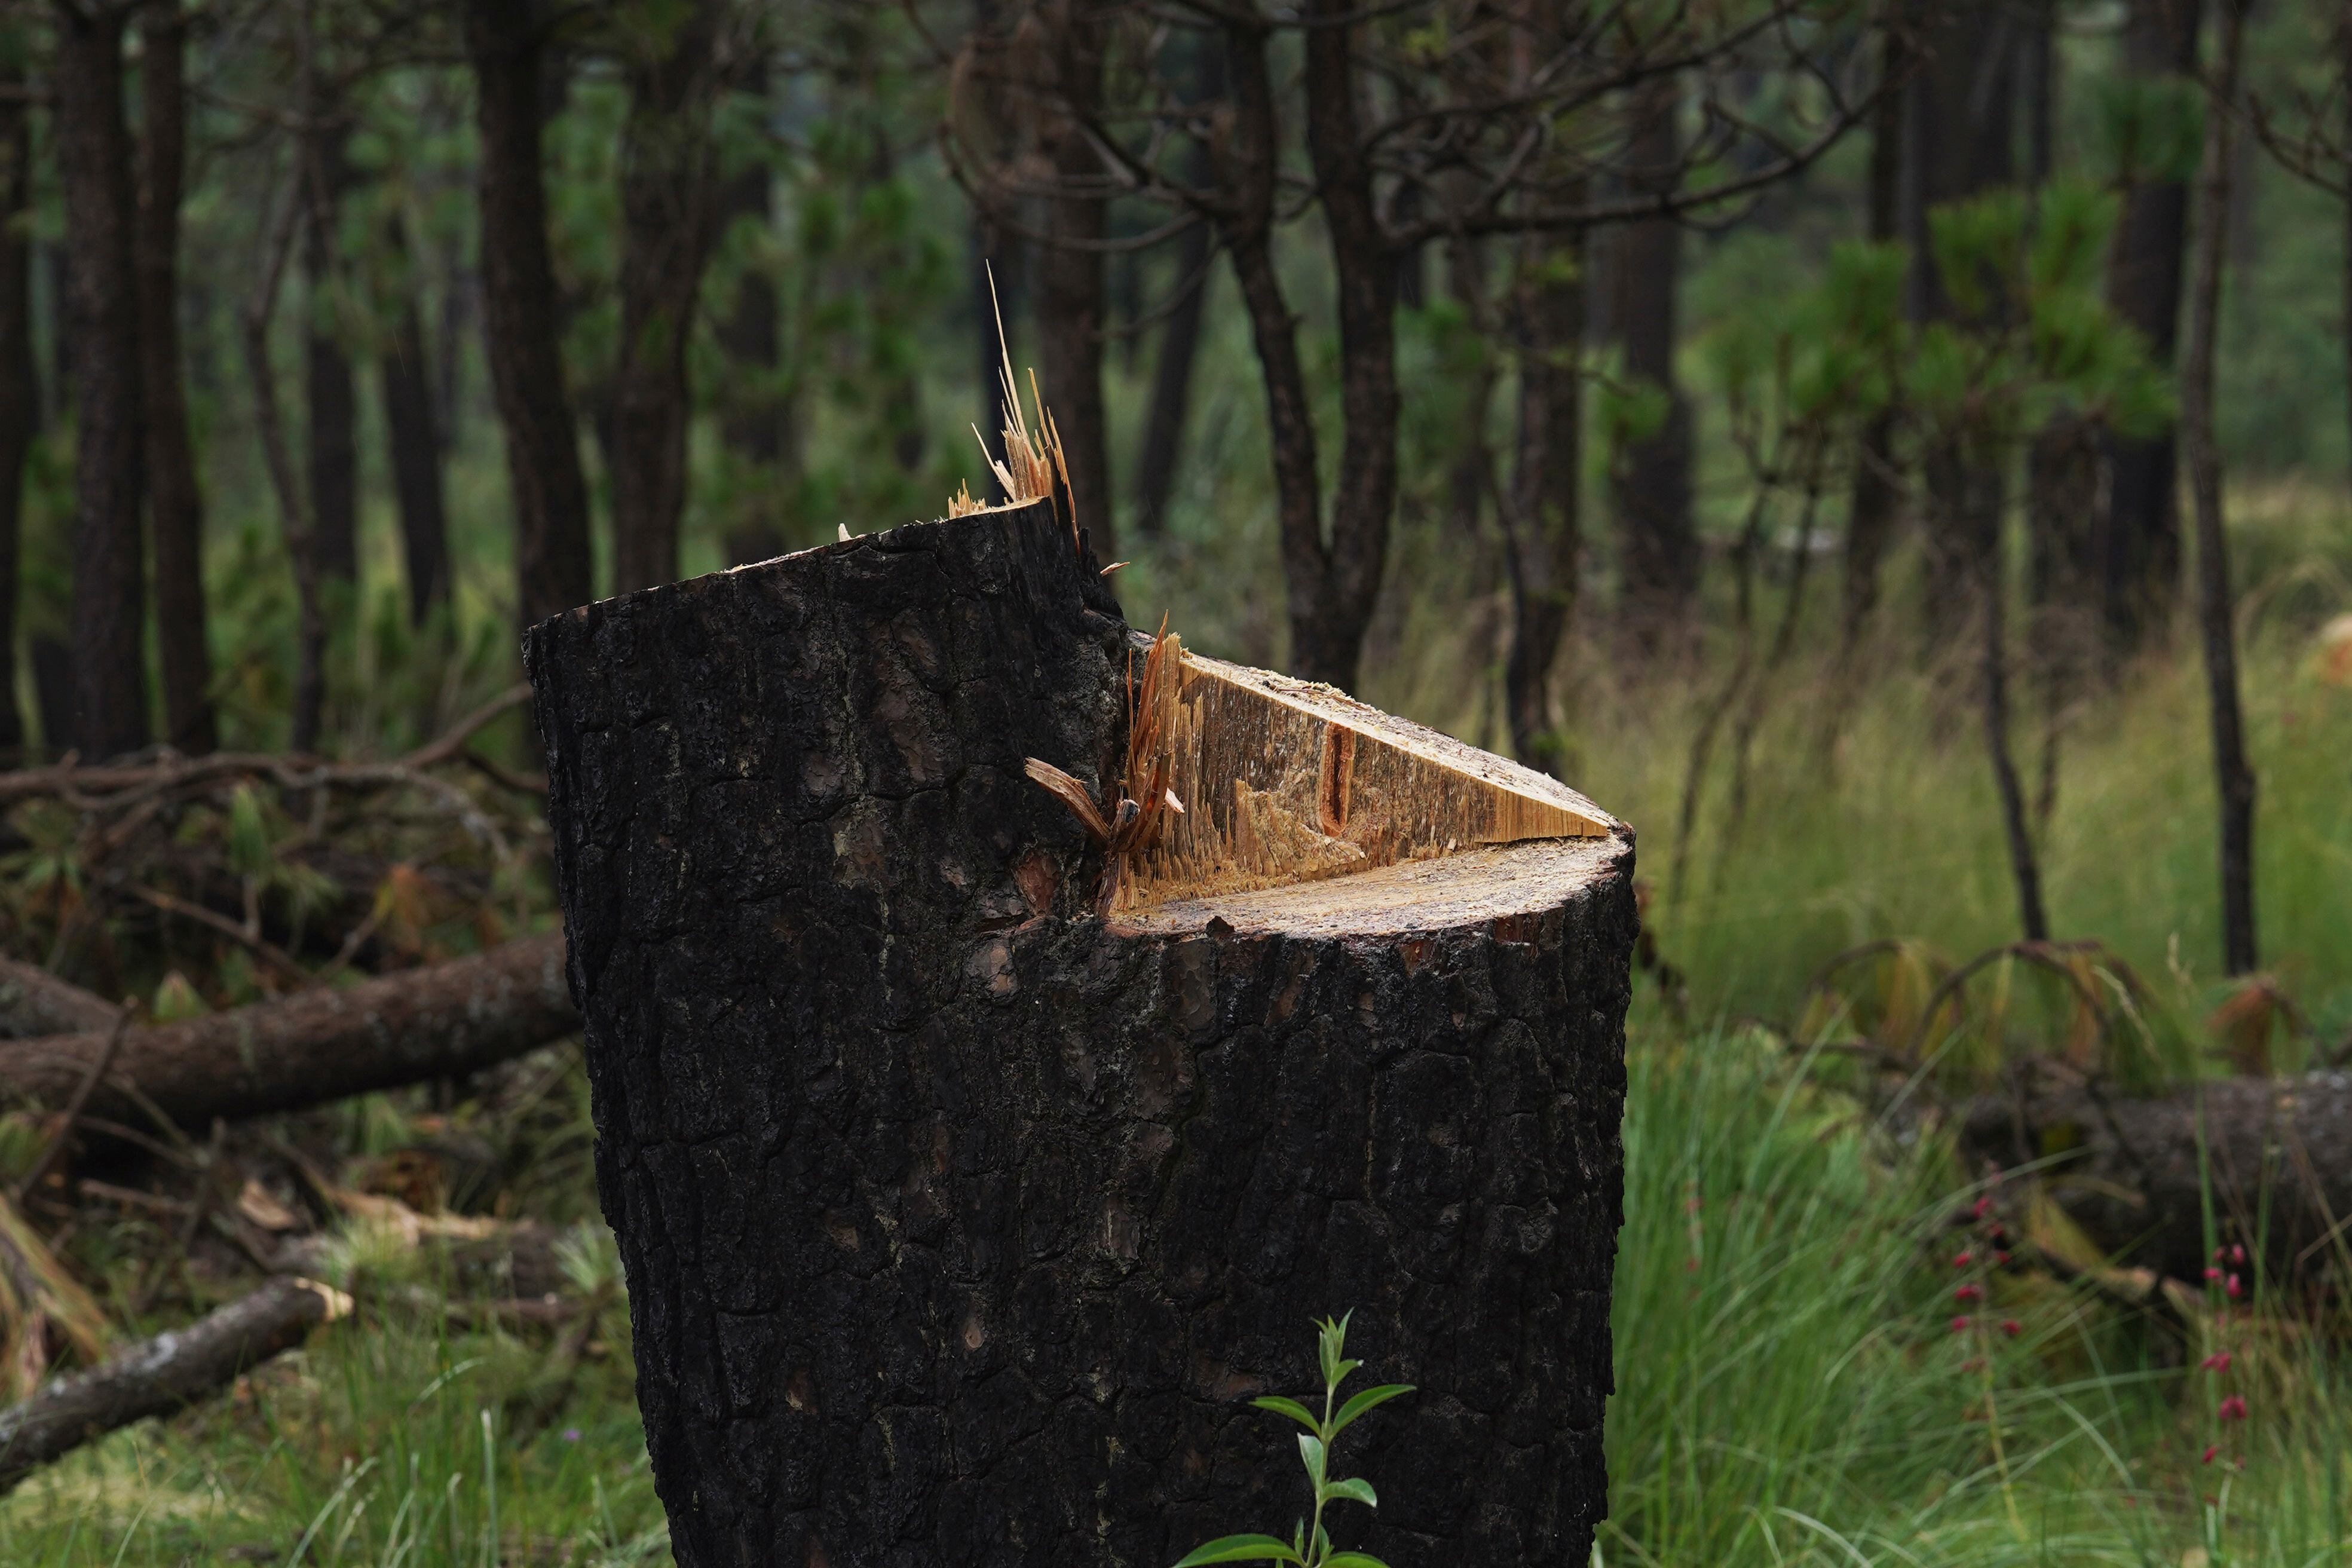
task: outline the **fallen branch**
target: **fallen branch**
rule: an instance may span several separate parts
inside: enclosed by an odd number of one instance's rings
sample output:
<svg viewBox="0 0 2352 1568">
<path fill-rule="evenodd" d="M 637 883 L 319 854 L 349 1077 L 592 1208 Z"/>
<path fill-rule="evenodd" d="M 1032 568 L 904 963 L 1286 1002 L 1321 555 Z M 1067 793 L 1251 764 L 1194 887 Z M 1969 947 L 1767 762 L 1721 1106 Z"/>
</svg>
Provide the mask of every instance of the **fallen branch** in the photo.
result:
<svg viewBox="0 0 2352 1568">
<path fill-rule="evenodd" d="M 170 1025 L 127 1030 L 111 1068 L 89 1099 L 90 1116 L 137 1125 L 159 1116 L 182 1128 L 305 1108 L 370 1091 L 471 1073 L 562 1037 L 580 1026 L 567 987 L 560 931 L 510 942 L 487 953 L 384 976 L 346 988 L 315 990 Z M 106 1035 L 95 1031 L 0 1044 L 0 1083 L 23 1100 L 61 1109 L 107 1047 Z"/>
<path fill-rule="evenodd" d="M 155 1337 L 90 1370 L 58 1380 L 23 1403 L 0 1413 L 0 1493 L 12 1489 L 29 1473 L 116 1429 L 151 1416 L 168 1415 L 226 1387 L 247 1370 L 301 1342 L 314 1325 L 346 1315 L 350 1299 L 331 1288 L 304 1279 L 278 1279 L 190 1325 Z"/>
<path fill-rule="evenodd" d="M 0 959 L 0 1037 L 17 1038 L 76 1033 L 94 1033 L 110 1028 L 119 1010 L 114 1005 L 38 967 L 11 960 Z"/>
</svg>

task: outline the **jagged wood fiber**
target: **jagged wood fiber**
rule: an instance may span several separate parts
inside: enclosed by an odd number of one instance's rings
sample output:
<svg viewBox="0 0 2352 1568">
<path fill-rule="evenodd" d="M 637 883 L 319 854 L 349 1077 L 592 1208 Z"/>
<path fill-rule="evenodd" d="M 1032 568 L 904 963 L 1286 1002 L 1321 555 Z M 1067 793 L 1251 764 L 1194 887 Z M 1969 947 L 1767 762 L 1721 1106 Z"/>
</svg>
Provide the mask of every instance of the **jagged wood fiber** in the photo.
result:
<svg viewBox="0 0 2352 1568">
<path fill-rule="evenodd" d="M 1622 1022 L 1634 922 L 1631 836 L 1520 845 L 1364 873 L 1360 903 L 1283 909 L 1282 889 L 1106 921 L 1089 914 L 1097 856 L 1073 816 L 1022 774 L 1024 757 L 1049 757 L 1097 792 L 1124 750 L 1127 628 L 1052 504 L 891 531 L 575 611 L 534 627 L 525 643 L 549 763 L 556 862 L 593 1089 L 600 1192 L 626 1264 L 646 1438 L 682 1564 L 1123 1564 L 1160 1568 L 1211 1535 L 1290 1523 L 1301 1496 L 1290 1432 L 1245 1399 L 1314 1385 L 1309 1314 L 1355 1309 L 1350 1345 L 1377 1377 L 1421 1385 L 1342 1439 L 1346 1468 L 1375 1481 L 1383 1507 L 1338 1522 L 1346 1538 L 1396 1562 L 1583 1566 L 1604 1498 L 1600 1422 L 1610 1379 L 1608 1292 L 1619 1214 Z"/>
</svg>

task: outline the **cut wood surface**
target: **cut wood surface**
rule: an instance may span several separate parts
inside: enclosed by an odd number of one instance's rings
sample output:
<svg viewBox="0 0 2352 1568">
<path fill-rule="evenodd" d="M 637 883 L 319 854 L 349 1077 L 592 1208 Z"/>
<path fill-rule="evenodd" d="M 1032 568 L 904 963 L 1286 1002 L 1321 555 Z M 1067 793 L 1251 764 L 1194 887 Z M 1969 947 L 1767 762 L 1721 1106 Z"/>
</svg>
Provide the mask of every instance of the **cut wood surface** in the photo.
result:
<svg viewBox="0 0 2352 1568">
<path fill-rule="evenodd" d="M 349 1312 L 350 1300 L 329 1287 L 305 1279 L 278 1279 L 186 1327 L 158 1335 L 88 1371 L 59 1379 L 23 1403 L 0 1412 L 0 1493 L 12 1489 L 30 1472 L 106 1434 L 147 1417 L 165 1415 L 228 1387 L 242 1373 L 301 1342 L 312 1327 Z"/>
<path fill-rule="evenodd" d="M 1135 910 L 1167 900 L 1337 877 L 1493 845 L 1540 838 L 1605 837 L 1619 827 L 1609 815 L 1559 781 L 1366 705 L 1330 687 L 1185 652 L 1175 680 L 1160 683 L 1157 751 L 1184 811 L 1163 821 L 1153 846 L 1138 858 L 1116 907 Z"/>
<path fill-rule="evenodd" d="M 579 1020 L 566 987 L 560 931 L 513 941 L 482 954 L 383 976 L 348 987 L 316 989 L 177 1023 L 129 1029 L 88 1107 L 91 1115 L 144 1129 L 157 1110 L 183 1129 L 203 1129 L 215 1117 L 235 1119 L 299 1109 L 367 1092 L 473 1072 L 576 1031 Z M 0 1093 L 53 1107 L 64 1106 L 107 1049 L 108 1030 L 0 1043 Z"/>
<path fill-rule="evenodd" d="M 1234 764 L 1295 816 L 1314 807 L 1328 728 L 1357 737 L 1335 824 L 1394 862 L 1322 882 L 1231 890 L 1097 917 L 1095 900 L 1137 789 L 1128 726 L 1128 630 L 1062 519 L 1043 502 L 909 526 L 576 610 L 531 628 L 525 645 L 549 765 L 551 828 L 593 1093 L 599 1190 L 626 1266 L 646 1437 L 679 1563 L 1170 1563 L 1195 1542 L 1297 1512 L 1282 1425 L 1246 1402 L 1316 1386 L 1308 1318 L 1353 1310 L 1349 1348 L 1377 1379 L 1420 1386 L 1349 1434 L 1349 1461 L 1383 1500 L 1353 1543 L 1395 1563 L 1583 1563 L 1606 1499 L 1601 1424 L 1611 1376 L 1609 1289 L 1620 1210 L 1622 1026 L 1635 926 L 1632 839 L 1590 803 L 1321 690 L 1202 660 L 1197 690 L 1273 694 L 1285 719 Z M 1484 844 L 1517 810 L 1590 837 Z M 1447 780 L 1428 809 L 1398 810 L 1400 781 L 1431 764 Z M 1068 775 L 1054 794 L 1030 781 L 1033 757 Z"/>
</svg>

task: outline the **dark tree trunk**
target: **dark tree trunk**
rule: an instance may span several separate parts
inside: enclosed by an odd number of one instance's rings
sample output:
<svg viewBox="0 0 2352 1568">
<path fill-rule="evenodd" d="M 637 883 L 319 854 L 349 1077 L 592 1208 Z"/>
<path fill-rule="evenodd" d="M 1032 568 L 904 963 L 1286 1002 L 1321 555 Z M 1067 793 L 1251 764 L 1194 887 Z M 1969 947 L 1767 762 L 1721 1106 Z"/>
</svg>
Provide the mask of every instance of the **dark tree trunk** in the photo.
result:
<svg viewBox="0 0 2352 1568">
<path fill-rule="evenodd" d="M 346 152 L 348 127 L 337 121 L 317 130 L 304 140 L 302 175 L 306 203 L 302 257 L 306 289 L 305 374 L 308 489 L 317 568 L 321 581 L 351 584 L 356 581 L 358 492 L 356 403 L 353 372 L 335 315 L 338 226 L 342 201 L 351 182 Z M 331 117 L 337 110 L 331 103 L 322 111 Z"/>
<path fill-rule="evenodd" d="M 2151 437 L 2111 437 L 2107 444 L 2111 499 L 2094 559 L 2084 562 L 2084 574 L 2096 584 L 2099 615 L 2113 652 L 2128 655 L 2164 632 L 2177 603 L 2182 557 L 2176 437 L 2168 429 Z M 2183 288 L 2189 198 L 2187 180 L 2171 171 L 2134 172 L 2114 241 L 2106 293 L 2111 310 L 2144 336 L 2155 363 L 2168 369 L 2174 361 Z M 2135 0 L 2125 36 L 2125 68 L 2148 84 L 2164 81 L 2185 87 L 2196 73 L 2203 0 Z"/>
<path fill-rule="evenodd" d="M 799 481 L 799 438 L 789 400 L 777 384 L 782 348 L 778 289 L 759 250 L 737 277 L 731 303 L 715 325 L 719 344 L 729 362 L 732 382 L 720 420 L 720 440 L 751 484 L 753 492 L 741 496 L 725 543 L 728 559 L 736 565 L 771 558 L 789 549 L 786 526 Z M 772 178 L 767 157 L 759 153 L 726 181 L 719 202 L 719 233 L 739 223 L 754 227 L 764 247 L 772 235 Z M 769 77 L 763 66 L 746 82 L 745 93 L 764 105 L 769 100 Z"/>
<path fill-rule="evenodd" d="M 1878 601 L 1885 557 L 1894 535 L 1900 493 L 1895 465 L 1895 414 L 1891 409 L 1871 417 L 1861 431 L 1849 510 L 1840 637 L 1841 664 L 1849 664 Z M 1878 245 L 1894 241 L 1901 236 L 1906 89 L 1889 87 L 1873 110 L 1867 191 L 1867 238 Z M 1881 31 L 1882 78 L 1898 83 L 1913 66 L 1901 28 L 1890 26 Z"/>
<path fill-rule="evenodd" d="M 416 279 L 404 220 L 396 213 L 385 222 L 384 243 L 404 264 L 399 268 L 398 321 L 391 340 L 379 356 L 380 392 L 384 410 L 389 456 L 403 541 L 412 624 L 421 626 L 447 597 L 450 587 L 441 445 Z"/>
<path fill-rule="evenodd" d="M 75 679 L 72 649 L 67 642 L 50 635 L 36 634 L 29 639 L 28 649 L 34 681 L 37 709 L 46 750 L 55 756 L 72 747 L 77 682 Z"/>
<path fill-rule="evenodd" d="M 1061 0 L 1050 9 L 1057 120 L 1044 148 L 1060 188 L 1047 203 L 1050 240 L 1038 247 L 1039 276 L 1035 305 L 1041 388 L 1062 439 L 1076 514 L 1097 552 L 1108 560 L 1117 549 L 1101 367 L 1108 315 L 1104 253 L 1082 247 L 1100 244 L 1107 236 L 1108 185 L 1101 160 L 1074 116 L 1099 110 L 1104 71 L 1104 0 Z"/>
<path fill-rule="evenodd" d="M 1398 477 L 1397 433 L 1401 406 L 1394 353 L 1396 267 L 1378 216 L 1370 160 L 1360 124 L 1355 25 L 1339 21 L 1356 11 L 1354 0 L 1311 0 L 1307 12 L 1316 21 L 1304 40 L 1306 138 L 1330 244 L 1337 293 L 1344 439 L 1332 498 L 1329 541 L 1285 539 L 1286 570 L 1291 576 L 1292 662 L 1297 673 L 1348 690 L 1356 685 L 1362 643 L 1381 584 Z M 1311 571 L 1304 606 L 1297 576 L 1302 566 Z"/>
<path fill-rule="evenodd" d="M 601 1194 L 626 1263 L 646 1440 L 679 1563 L 1169 1563 L 1205 1538 L 1291 1518 L 1299 1499 L 1289 1434 L 1245 1401 L 1311 1385 L 1307 1315 L 1354 1310 L 1349 1351 L 1418 1392 L 1351 1430 L 1343 1457 L 1382 1494 L 1354 1539 L 1397 1562 L 1583 1563 L 1605 1500 L 1601 1418 L 1610 1379 L 1609 1286 L 1621 1201 L 1622 1028 L 1635 921 L 1629 839 L 1546 840 L 1104 920 L 1085 889 L 1100 859 L 1068 814 L 1021 775 L 1032 755 L 1095 773 L 1122 748 L 1129 637 L 1063 519 L 1045 505 L 914 525 L 551 619 L 529 634 L 575 994 L 584 1002 Z"/>
<path fill-rule="evenodd" d="M 137 241 L 149 499 L 155 562 L 155 611 L 166 742 L 184 752 L 200 755 L 216 745 L 203 575 L 203 505 L 190 437 L 181 361 L 177 289 L 179 226 L 185 158 L 184 58 L 186 26 L 175 0 L 165 0 L 142 13 L 141 173 Z"/>
<path fill-rule="evenodd" d="M 479 181 L 486 348 L 506 442 L 515 515 L 519 616 L 528 625 L 593 598 L 587 496 L 561 346 L 557 293 L 549 246 L 545 186 L 541 148 L 542 41 L 530 6 L 500 0 L 466 0 L 465 43 L 478 80 Z"/>
<path fill-rule="evenodd" d="M 1585 324 L 1584 239 L 1574 232 L 1557 237 L 1522 239 L 1514 309 L 1522 333 L 1517 445 L 1512 495 L 1503 511 L 1514 614 L 1505 668 L 1506 703 L 1514 748 L 1522 762 L 1559 775 L 1565 748 L 1551 719 L 1550 678 L 1576 605 L 1580 578 L 1581 457 L 1581 368 L 1578 361 Z"/>
<path fill-rule="evenodd" d="M 145 595 L 142 523 L 145 427 L 135 245 L 136 207 L 131 142 L 124 115 L 123 31 L 127 11 L 110 7 L 94 13 L 67 0 L 53 6 L 56 132 L 66 209 L 78 420 L 74 579 L 75 743 L 90 761 L 138 750 L 149 740 L 142 640 Z"/>
<path fill-rule="evenodd" d="M 2197 601 L 2208 687 L 2212 756 L 2220 810 L 2220 872 L 2225 972 L 2233 976 L 2258 966 L 2253 885 L 2255 779 L 2245 752 L 2233 620 L 2235 608 L 2224 523 L 2221 462 L 2215 428 L 2215 365 L 2245 12 L 2252 0 L 2221 0 L 2221 45 L 2215 99 L 2208 108 L 2206 145 L 2200 185 L 2189 340 L 2180 379 L 2182 427 L 2189 444 L 2197 530 Z"/>
<path fill-rule="evenodd" d="M 16 693 L 16 616 L 20 584 L 22 499 L 26 458 L 40 426 L 40 393 L 31 312 L 31 115 L 26 100 L 26 42 L 20 28 L 0 34 L 0 761 L 11 765 L 23 760 L 26 736 Z"/>
<path fill-rule="evenodd" d="M 1678 220 L 1664 216 L 1625 224 L 1613 237 L 1614 329 L 1622 343 L 1627 377 L 1665 396 L 1664 423 L 1614 455 L 1611 489 L 1621 537 L 1623 614 L 1638 647 L 1654 652 L 1675 639 L 1675 631 L 1687 621 L 1697 588 L 1700 561 L 1692 512 L 1692 433 L 1690 409 L 1675 378 L 1682 238 Z M 1683 93 L 1669 76 L 1642 88 L 1628 161 L 1628 185 L 1634 195 L 1664 194 L 1678 183 L 1682 155 L 1677 118 Z"/>
<path fill-rule="evenodd" d="M 1137 470 L 1136 491 L 1138 530 L 1148 538 L 1163 533 L 1173 496 L 1189 410 L 1191 383 L 1199 350 L 1208 293 L 1207 271 L 1213 256 L 1214 235 L 1205 223 L 1188 231 L 1177 246 L 1176 284 L 1188 290 L 1170 313 L 1160 338 Z"/>
<path fill-rule="evenodd" d="M 714 231 L 718 175 L 710 122 L 717 89 L 712 69 L 717 13 L 713 0 L 698 0 L 677 18 L 657 11 L 627 68 L 631 104 L 621 147 L 623 244 L 620 281 L 622 324 L 618 363 L 614 374 L 607 444 L 613 483 L 614 588 L 621 592 L 673 581 L 679 571 L 679 531 L 687 494 L 688 437 L 692 408 L 686 354 Z"/>
<path fill-rule="evenodd" d="M 1922 32 L 1922 62 L 1906 93 L 1904 236 L 1913 253 L 1908 307 L 1914 321 L 1945 321 L 1953 315 L 1951 298 L 1933 256 L 1930 219 L 1936 209 L 1982 193 L 2013 178 L 2014 59 L 2007 15 L 1992 7 L 1964 5 L 1943 10 Z M 2001 488 L 2000 471 L 1983 472 L 1958 436 L 1948 436 L 1925 460 L 1927 584 L 1922 626 L 1933 648 L 1949 645 L 1980 613 L 1973 599 L 1982 585 L 1999 580 L 1985 556 L 1999 544 L 2000 518 L 1984 516 L 1976 498 Z"/>
</svg>

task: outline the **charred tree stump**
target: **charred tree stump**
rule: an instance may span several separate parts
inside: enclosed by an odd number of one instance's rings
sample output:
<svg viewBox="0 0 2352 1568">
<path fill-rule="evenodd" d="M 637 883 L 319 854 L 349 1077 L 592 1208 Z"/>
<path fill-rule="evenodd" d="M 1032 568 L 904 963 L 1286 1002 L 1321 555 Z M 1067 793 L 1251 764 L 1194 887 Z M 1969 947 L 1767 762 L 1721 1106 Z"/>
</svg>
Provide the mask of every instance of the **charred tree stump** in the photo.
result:
<svg viewBox="0 0 2352 1568">
<path fill-rule="evenodd" d="M 1343 1542 L 1399 1562 L 1583 1565 L 1605 1500 L 1601 1417 L 1611 1382 L 1609 1292 L 1620 1211 L 1622 1024 L 1635 925 L 1630 834 L 1561 785 L 1310 687 L 1210 661 L 1184 662 L 1154 732 L 1198 797 L 1156 849 L 1107 882 L 1103 850 L 1024 766 L 1041 758 L 1092 790 L 1118 778 L 1129 744 L 1128 671 L 1146 662 L 1066 521 L 1044 501 L 871 536 L 571 611 L 529 632 L 573 991 L 586 1020 L 601 1196 L 627 1266 L 643 1415 L 677 1557 L 685 1564 L 1165 1564 L 1215 1534 L 1289 1526 L 1303 1497 L 1290 1431 L 1246 1400 L 1315 1386 L 1310 1316 L 1354 1310 L 1349 1348 L 1377 1378 L 1420 1387 L 1342 1438 L 1343 1462 L 1378 1486 L 1381 1510 L 1339 1522 Z"/>
</svg>

